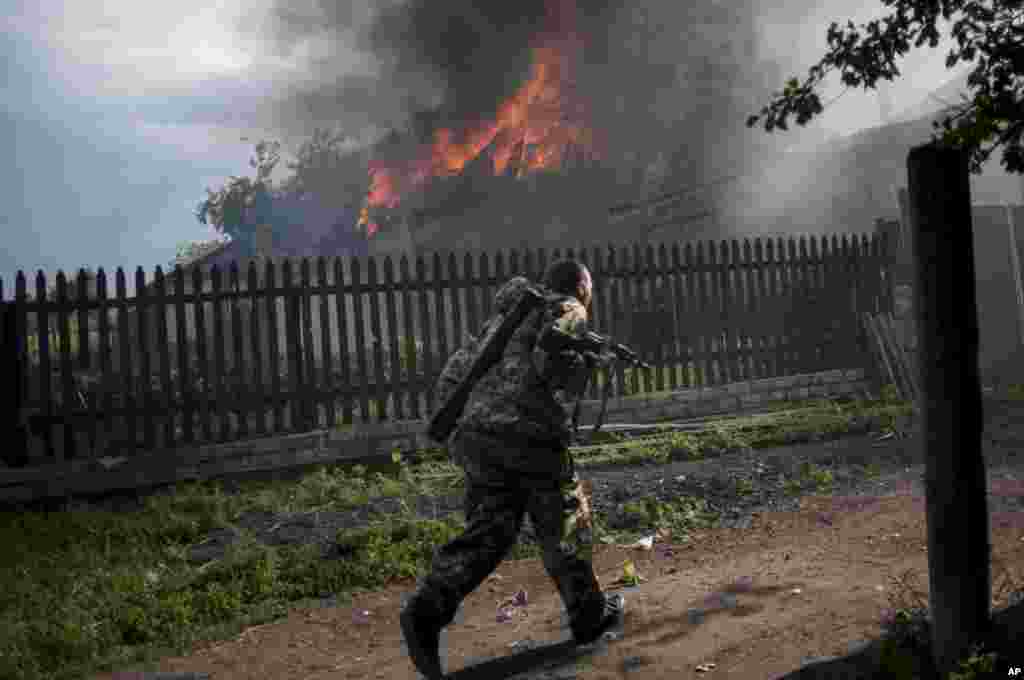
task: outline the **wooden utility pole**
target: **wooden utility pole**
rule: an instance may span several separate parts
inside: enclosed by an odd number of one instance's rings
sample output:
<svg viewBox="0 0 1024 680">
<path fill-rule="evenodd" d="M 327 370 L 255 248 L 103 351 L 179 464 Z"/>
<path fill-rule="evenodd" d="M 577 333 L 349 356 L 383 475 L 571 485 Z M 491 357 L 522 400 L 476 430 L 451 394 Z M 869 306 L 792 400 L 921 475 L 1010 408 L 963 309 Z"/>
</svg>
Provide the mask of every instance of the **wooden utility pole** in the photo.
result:
<svg viewBox="0 0 1024 680">
<path fill-rule="evenodd" d="M 917 322 L 926 472 L 925 476 L 932 648 L 938 671 L 944 674 L 956 669 L 956 662 L 988 632 L 991 589 L 990 546 L 985 467 L 982 452 L 982 402 L 978 360 L 979 332 L 967 154 L 929 144 L 913 148 L 908 155 L 908 180 L 915 263 L 914 304 Z"/>
</svg>

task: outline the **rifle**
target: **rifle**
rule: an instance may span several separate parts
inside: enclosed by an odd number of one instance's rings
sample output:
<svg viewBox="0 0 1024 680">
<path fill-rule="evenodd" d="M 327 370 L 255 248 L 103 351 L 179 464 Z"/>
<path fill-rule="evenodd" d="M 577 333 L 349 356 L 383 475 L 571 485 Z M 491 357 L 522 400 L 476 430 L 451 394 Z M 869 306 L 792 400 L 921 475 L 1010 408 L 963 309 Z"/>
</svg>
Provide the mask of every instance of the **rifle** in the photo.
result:
<svg viewBox="0 0 1024 680">
<path fill-rule="evenodd" d="M 539 346 L 546 351 L 554 353 L 567 350 L 579 352 L 586 357 L 600 360 L 604 355 L 636 367 L 648 369 L 653 367 L 641 360 L 635 352 L 624 344 L 614 342 L 610 337 L 593 332 L 588 332 L 580 336 L 570 335 L 558 329 L 550 328 L 539 341 Z M 609 373 L 602 392 L 601 408 L 589 439 L 591 443 L 603 425 L 611 390 L 611 374 Z M 573 438 L 577 439 L 582 400 L 582 393 L 577 401 L 572 418 Z"/>
<path fill-rule="evenodd" d="M 640 359 L 638 355 L 631 349 L 623 344 L 614 342 L 610 337 L 601 335 L 595 332 L 588 332 L 579 336 L 568 334 L 556 328 L 550 328 L 545 332 L 538 345 L 542 349 L 550 353 L 557 353 L 563 351 L 574 351 L 587 356 L 598 357 L 611 354 L 615 359 L 636 367 L 648 369 L 653 368 Z"/>
<path fill-rule="evenodd" d="M 442 405 L 431 419 L 427 431 L 428 436 L 435 442 L 442 443 L 447 441 L 462 414 L 469 396 L 477 382 L 502 358 L 505 349 L 513 334 L 529 313 L 541 305 L 545 299 L 541 293 L 532 288 L 527 288 L 513 309 L 506 314 L 496 329 L 486 337 L 480 340 L 481 346 L 478 354 L 463 380 L 446 403 Z"/>
</svg>

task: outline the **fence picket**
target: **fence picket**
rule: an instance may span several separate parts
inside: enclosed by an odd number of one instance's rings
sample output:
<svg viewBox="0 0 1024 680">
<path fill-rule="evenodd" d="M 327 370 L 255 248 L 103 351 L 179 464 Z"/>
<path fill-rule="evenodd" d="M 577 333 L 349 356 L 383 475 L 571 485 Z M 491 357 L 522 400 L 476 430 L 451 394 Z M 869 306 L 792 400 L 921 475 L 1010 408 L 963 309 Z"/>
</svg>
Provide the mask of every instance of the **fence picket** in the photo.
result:
<svg viewBox="0 0 1024 680">
<path fill-rule="evenodd" d="M 194 435 L 195 401 L 192 386 L 191 370 L 189 358 L 188 335 L 187 321 L 185 309 L 185 272 L 179 264 L 174 267 L 176 341 L 177 347 L 179 410 L 181 415 L 183 442 L 189 444 L 194 443 Z"/>
<path fill-rule="evenodd" d="M 739 243 L 734 242 L 733 250 L 735 259 L 743 264 L 738 268 L 740 289 L 743 302 L 740 306 L 740 323 L 743 353 L 743 378 L 749 381 L 757 378 L 760 374 L 758 363 L 760 357 L 759 338 L 757 334 L 757 328 L 754 322 L 757 317 L 756 310 L 755 284 L 757 268 L 752 256 L 752 246 L 749 238 L 744 238 L 741 253 Z"/>
<path fill-rule="evenodd" d="M 214 343 L 212 356 L 213 370 L 213 379 L 211 383 L 214 408 L 217 414 L 217 433 L 216 440 L 222 442 L 228 441 L 228 427 L 227 398 L 225 380 L 225 344 L 226 340 L 224 318 L 221 271 L 219 266 L 215 264 L 210 271 L 213 326 L 212 338 Z"/>
<path fill-rule="evenodd" d="M 798 357 L 798 364 L 801 372 L 808 372 L 812 370 L 813 337 L 811 338 L 810 327 L 812 323 L 808 308 L 811 300 L 810 269 L 813 265 L 809 257 L 807 240 L 806 236 L 800 236 L 798 243 L 797 267 L 792 268 L 798 282 L 798 291 L 794 306 L 797 313 L 799 335 L 797 339 L 796 350 Z"/>
<path fill-rule="evenodd" d="M 316 397 L 316 387 L 318 383 L 315 375 L 317 371 L 316 350 L 312 327 L 312 294 L 311 265 L 308 257 L 303 257 L 300 262 L 300 302 L 301 320 L 300 365 L 302 372 L 302 396 L 301 400 L 304 429 L 311 430 L 318 427 L 320 421 L 318 401 Z"/>
<path fill-rule="evenodd" d="M 338 329 L 339 349 L 338 357 L 339 361 L 339 372 L 341 387 L 344 391 L 342 398 L 342 424 L 349 425 L 353 423 L 353 404 L 352 391 L 353 387 L 351 359 L 352 355 L 349 345 L 348 311 L 347 298 L 351 297 L 354 302 L 355 294 L 346 293 L 343 259 L 339 257 L 334 260 L 335 294 L 335 303 Z"/>
<path fill-rule="evenodd" d="M 417 279 L 420 285 L 418 293 L 421 325 L 421 331 L 423 339 L 423 359 L 422 386 L 427 414 L 433 413 L 434 409 L 433 379 L 433 347 L 430 315 L 429 314 L 428 287 L 426 275 L 426 265 L 423 255 L 418 255 L 416 262 Z"/>
<path fill-rule="evenodd" d="M 671 391 L 678 389 L 677 371 L 678 359 L 678 353 L 675 344 L 675 292 L 672 284 L 675 278 L 669 263 L 668 247 L 662 242 L 658 248 L 658 263 L 660 287 L 660 299 L 659 314 L 662 319 L 662 331 L 659 346 L 658 358 L 662 365 L 658 375 L 658 389 L 665 389 L 665 384 Z M 664 383 L 667 371 L 667 382 Z"/>
<path fill-rule="evenodd" d="M 99 304 L 98 321 L 98 355 L 97 360 L 100 379 L 99 383 L 100 395 L 98 408 L 104 416 L 99 427 L 103 434 L 104 447 L 98 447 L 97 453 L 102 456 L 107 453 L 113 435 L 116 431 L 112 418 L 113 408 L 113 380 L 110 317 L 111 306 L 105 269 L 99 267 L 96 278 L 97 286 L 96 297 Z M 25 329 L 18 318 L 19 328 Z"/>
<path fill-rule="evenodd" d="M 87 272 L 84 268 L 80 268 L 77 276 L 75 296 L 77 325 L 77 340 L 78 348 L 77 361 L 79 369 L 84 374 L 90 372 L 91 365 L 90 318 Z M 82 386 L 82 393 L 87 402 L 84 406 L 89 415 L 88 423 L 82 428 L 92 444 L 89 455 L 97 455 L 95 444 L 97 440 L 99 413 L 97 401 L 92 389 L 93 381 L 89 380 L 88 385 Z M 79 421 L 75 427 L 83 427 Z"/>
<path fill-rule="evenodd" d="M 493 294 L 492 278 L 490 273 L 488 253 L 482 252 L 480 259 L 481 302 L 483 313 L 483 318 L 488 319 L 492 314 Z"/>
<path fill-rule="evenodd" d="M 404 400 L 406 391 L 402 381 L 400 350 L 400 344 L 402 336 L 397 323 L 397 318 L 395 288 L 395 275 L 393 262 L 390 256 L 385 256 L 382 264 L 385 295 L 385 307 L 389 341 L 389 376 L 388 384 L 391 394 L 392 412 L 397 420 L 404 420 L 405 416 Z"/>
<path fill-rule="evenodd" d="M 461 298 L 468 286 L 467 282 L 460 277 L 455 254 L 449 252 L 448 265 L 449 290 L 451 297 L 451 316 L 453 332 L 451 346 L 453 351 L 463 344 L 465 330 L 462 324 L 462 303 Z"/>
<path fill-rule="evenodd" d="M 122 400 L 120 406 L 123 412 L 122 431 L 125 437 L 131 437 L 126 446 L 132 448 L 137 447 L 138 429 L 137 405 L 139 404 L 138 395 L 134 395 L 132 355 L 130 337 L 129 318 L 126 288 L 126 276 L 123 268 L 118 267 L 115 273 L 115 282 L 118 310 L 118 342 L 120 359 L 118 369 L 122 384 Z M 41 360 L 43 355 L 42 341 L 44 333 L 40 338 Z M 38 325 L 40 329 L 45 327 L 41 318 Z"/>
<path fill-rule="evenodd" d="M 647 391 L 664 391 L 664 369 L 663 352 L 665 320 L 665 312 L 661 309 L 662 291 L 659 281 L 659 275 L 654 246 L 649 243 L 645 247 L 641 294 L 646 287 L 646 300 L 643 306 L 648 316 L 648 327 L 645 331 L 653 336 L 653 340 L 650 344 L 650 354 L 645 360 L 655 368 L 643 371 Z M 639 245 L 635 254 L 639 255 Z"/>
<path fill-rule="evenodd" d="M 377 276 L 377 265 L 375 257 L 369 257 L 367 263 L 367 288 L 369 292 L 370 304 L 370 321 L 372 337 L 374 373 L 374 391 L 377 415 L 381 422 L 387 419 L 387 404 L 384 392 L 385 382 L 383 351 L 384 342 L 381 322 L 380 305 Z"/>
<path fill-rule="evenodd" d="M 684 285 L 687 278 L 687 270 L 684 266 L 679 244 L 673 243 L 670 250 L 671 264 L 670 268 L 673 293 L 673 337 L 672 341 L 673 351 L 673 377 L 679 371 L 678 382 L 673 378 L 673 390 L 677 387 L 687 388 L 692 386 L 691 371 L 692 353 L 689 338 L 691 333 L 690 302 L 691 292 L 688 285 Z"/>
<path fill-rule="evenodd" d="M 137 403 L 142 406 L 142 416 L 143 444 L 147 450 L 152 450 L 155 446 L 155 432 L 153 394 L 152 392 L 153 378 L 150 353 L 151 346 L 149 333 L 152 308 L 142 267 L 136 268 L 136 293 L 137 349 L 139 353 L 139 375 L 138 379 L 139 399 Z"/>
<path fill-rule="evenodd" d="M 57 335 L 59 343 L 59 364 L 61 380 L 62 400 L 62 409 L 66 412 L 70 412 L 76 406 L 74 381 L 72 371 L 70 322 L 68 310 L 70 305 L 66 275 L 59 269 L 56 277 L 57 297 Z M 63 450 L 65 459 L 71 458 L 75 447 L 73 439 L 73 429 L 70 422 L 65 421 L 63 428 Z"/>
<path fill-rule="evenodd" d="M 273 261 L 268 258 L 265 264 L 265 284 L 266 288 L 265 307 L 267 316 L 268 362 L 268 375 L 272 400 L 273 423 L 272 432 L 285 432 L 284 410 L 285 406 L 282 396 L 282 357 L 279 344 L 278 303 L 280 292 L 276 280 L 275 265 Z"/>
<path fill-rule="evenodd" d="M 239 297 L 233 297 L 230 302 L 233 348 L 232 372 L 233 374 L 231 394 L 236 406 L 233 411 L 236 416 L 237 437 L 242 438 L 248 437 L 249 431 L 248 425 L 250 400 L 246 398 L 246 373 L 244 357 L 243 334 Z M 231 291 L 237 294 L 241 289 L 238 263 L 234 261 L 230 263 L 229 274 L 230 280 L 229 284 Z"/>
<path fill-rule="evenodd" d="M 318 378 L 317 383 L 317 398 L 318 408 L 322 408 L 324 412 L 325 426 L 329 429 L 337 426 L 333 396 L 336 388 L 336 382 L 334 378 L 334 367 L 333 354 L 331 346 L 330 324 L 329 285 L 326 258 L 322 255 L 317 257 L 317 288 L 320 334 L 320 364 L 317 368 Z"/>
<path fill-rule="evenodd" d="M 264 291 L 260 290 L 258 272 L 254 261 L 250 261 L 247 271 L 247 285 L 251 296 L 250 317 L 250 334 L 253 382 L 251 392 L 254 402 L 255 425 L 254 432 L 255 436 L 265 436 L 267 432 L 267 419 L 265 393 L 263 378 L 262 331 L 260 320 L 260 303 L 264 296 Z M 197 296 L 197 310 L 200 304 Z M 324 327 L 328 328 L 325 322 Z"/>
<path fill-rule="evenodd" d="M 420 397 L 421 393 L 418 369 L 419 342 L 415 330 L 415 309 L 411 300 L 413 281 L 410 275 L 408 257 L 402 254 L 399 265 L 402 282 L 402 304 L 404 328 L 406 341 L 403 347 L 407 362 L 405 372 L 406 388 L 411 417 L 415 419 L 421 419 Z"/>
<path fill-rule="evenodd" d="M 445 283 L 442 268 L 441 254 L 435 251 L 431 268 L 435 307 L 435 318 L 438 343 L 437 366 L 439 370 L 447 359 L 449 352 L 447 333 L 447 316 L 445 312 Z M 430 377 L 431 383 L 437 377 L 431 373 Z"/>
<path fill-rule="evenodd" d="M 525 269 L 520 262 L 520 253 L 516 248 L 511 248 L 509 256 L 509 273 L 510 277 L 526 274 L 527 278 L 533 279 L 535 278 L 532 271 L 530 253 L 528 248 L 525 253 Z"/>
<path fill-rule="evenodd" d="M 352 258 L 351 263 L 352 290 L 354 325 L 354 338 L 360 389 L 359 394 L 360 416 L 363 423 L 370 423 L 370 387 L 366 351 L 366 329 L 364 317 L 363 294 L 365 288 L 362 281 L 361 258 Z"/>
<path fill-rule="evenodd" d="M 162 433 L 163 447 L 171 448 L 175 439 L 174 430 L 173 405 L 171 399 L 173 391 L 170 368 L 169 342 L 166 311 L 167 307 L 166 282 L 162 269 L 158 264 L 155 272 L 153 301 L 157 322 L 157 334 L 156 343 L 160 388 L 160 412 L 159 419 L 163 422 Z"/>
<path fill-rule="evenodd" d="M 466 315 L 468 331 L 472 334 L 478 334 L 481 321 L 479 314 L 479 303 L 478 298 L 480 290 L 479 280 L 474 273 L 473 259 L 468 251 L 464 256 L 463 261 L 464 279 L 466 283 L 464 289 L 466 305 Z"/>
<path fill-rule="evenodd" d="M 724 327 L 724 319 L 721 271 L 724 263 L 720 262 L 717 244 L 712 240 L 707 240 L 708 269 L 708 299 L 711 322 L 710 327 L 716 329 L 709 338 L 711 343 L 710 352 L 713 367 L 714 385 L 722 384 L 725 376 L 725 348 L 723 343 Z"/>
</svg>

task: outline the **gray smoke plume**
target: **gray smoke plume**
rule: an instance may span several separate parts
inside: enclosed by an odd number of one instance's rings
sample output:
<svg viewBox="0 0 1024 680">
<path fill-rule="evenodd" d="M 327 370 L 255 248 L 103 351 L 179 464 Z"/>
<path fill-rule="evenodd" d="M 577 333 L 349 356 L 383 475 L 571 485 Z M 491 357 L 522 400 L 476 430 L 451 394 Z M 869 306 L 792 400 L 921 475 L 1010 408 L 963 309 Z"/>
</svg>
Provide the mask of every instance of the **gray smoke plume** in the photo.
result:
<svg viewBox="0 0 1024 680">
<path fill-rule="evenodd" d="M 326 45 L 327 52 L 310 68 L 310 82 L 292 85 L 274 111 L 277 125 L 308 133 L 311 127 L 335 123 L 356 136 L 367 129 L 412 128 L 425 133 L 438 124 L 453 128 L 493 114 L 499 102 L 513 93 L 530 71 L 532 42 L 545 31 L 576 31 L 584 43 L 574 66 L 575 94 L 584 104 L 592 127 L 607 134 L 612 151 L 628 151 L 641 156 L 665 149 L 666 135 L 673 135 L 681 144 L 679 122 L 693 115 L 735 122 L 738 131 L 748 110 L 724 110 L 734 79 L 750 80 L 751 73 L 735 74 L 735 46 L 746 51 L 745 41 L 753 41 L 754 8 L 746 2 L 712 3 L 696 7 L 646 0 L 407 0 L 316 0 L 304 7 L 291 0 L 278 0 L 262 30 L 271 34 L 284 54 L 309 41 Z M 373 70 L 353 68 L 352 55 L 357 53 Z"/>
<path fill-rule="evenodd" d="M 558 220 L 568 230 L 605 221 L 608 210 L 660 194 L 701 186 L 681 210 L 698 216 L 715 209 L 728 220 L 726 207 L 748 199 L 729 197 L 729 178 L 743 175 L 758 163 L 756 148 L 781 141 L 745 127 L 745 120 L 781 82 L 777 66 L 762 60 L 757 40 L 762 11 L 757 0 L 706 1 L 699 3 L 668 3 L 658 0 L 309 0 L 303 5 L 291 0 L 274 0 L 275 5 L 259 26 L 246 27 L 272 39 L 282 56 L 307 55 L 307 77 L 284 88 L 272 105 L 270 125 L 292 140 L 307 139 L 315 127 L 339 129 L 368 143 L 393 130 L 403 131 L 375 143 L 369 155 L 384 165 L 398 165 L 423 151 L 416 147 L 441 126 L 457 132 L 494 117 L 499 104 L 517 90 L 530 73 L 534 45 L 549 35 L 578 37 L 572 44 L 568 95 L 583 113 L 581 122 L 595 134 L 601 159 L 598 170 L 566 171 L 542 180 L 540 193 L 520 197 L 521 189 L 507 183 L 470 180 L 472 163 L 459 181 L 434 182 L 424 191 L 405 195 L 402 207 L 423 214 L 424 222 L 444 218 L 445 233 L 461 233 L 465 223 L 490 223 L 495 215 L 514 215 L 516 224 Z M 566 209 L 554 217 L 553 204 L 589 207 L 590 212 Z M 518 215 L 523 205 L 542 204 L 535 216 Z M 594 195 L 607 196 L 608 205 L 595 205 Z"/>
</svg>

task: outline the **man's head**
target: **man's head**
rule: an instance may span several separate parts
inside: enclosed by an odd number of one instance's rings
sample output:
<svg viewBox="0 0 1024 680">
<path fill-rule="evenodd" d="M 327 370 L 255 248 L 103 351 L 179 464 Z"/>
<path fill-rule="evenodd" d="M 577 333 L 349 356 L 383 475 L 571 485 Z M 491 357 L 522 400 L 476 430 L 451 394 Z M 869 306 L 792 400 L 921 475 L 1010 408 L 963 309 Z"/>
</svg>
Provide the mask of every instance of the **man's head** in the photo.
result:
<svg viewBox="0 0 1024 680">
<path fill-rule="evenodd" d="M 593 287 L 591 275 L 587 267 L 576 259 L 562 259 L 551 264 L 548 268 L 544 278 L 544 285 L 555 292 L 576 297 L 586 308 L 590 308 Z"/>
</svg>

